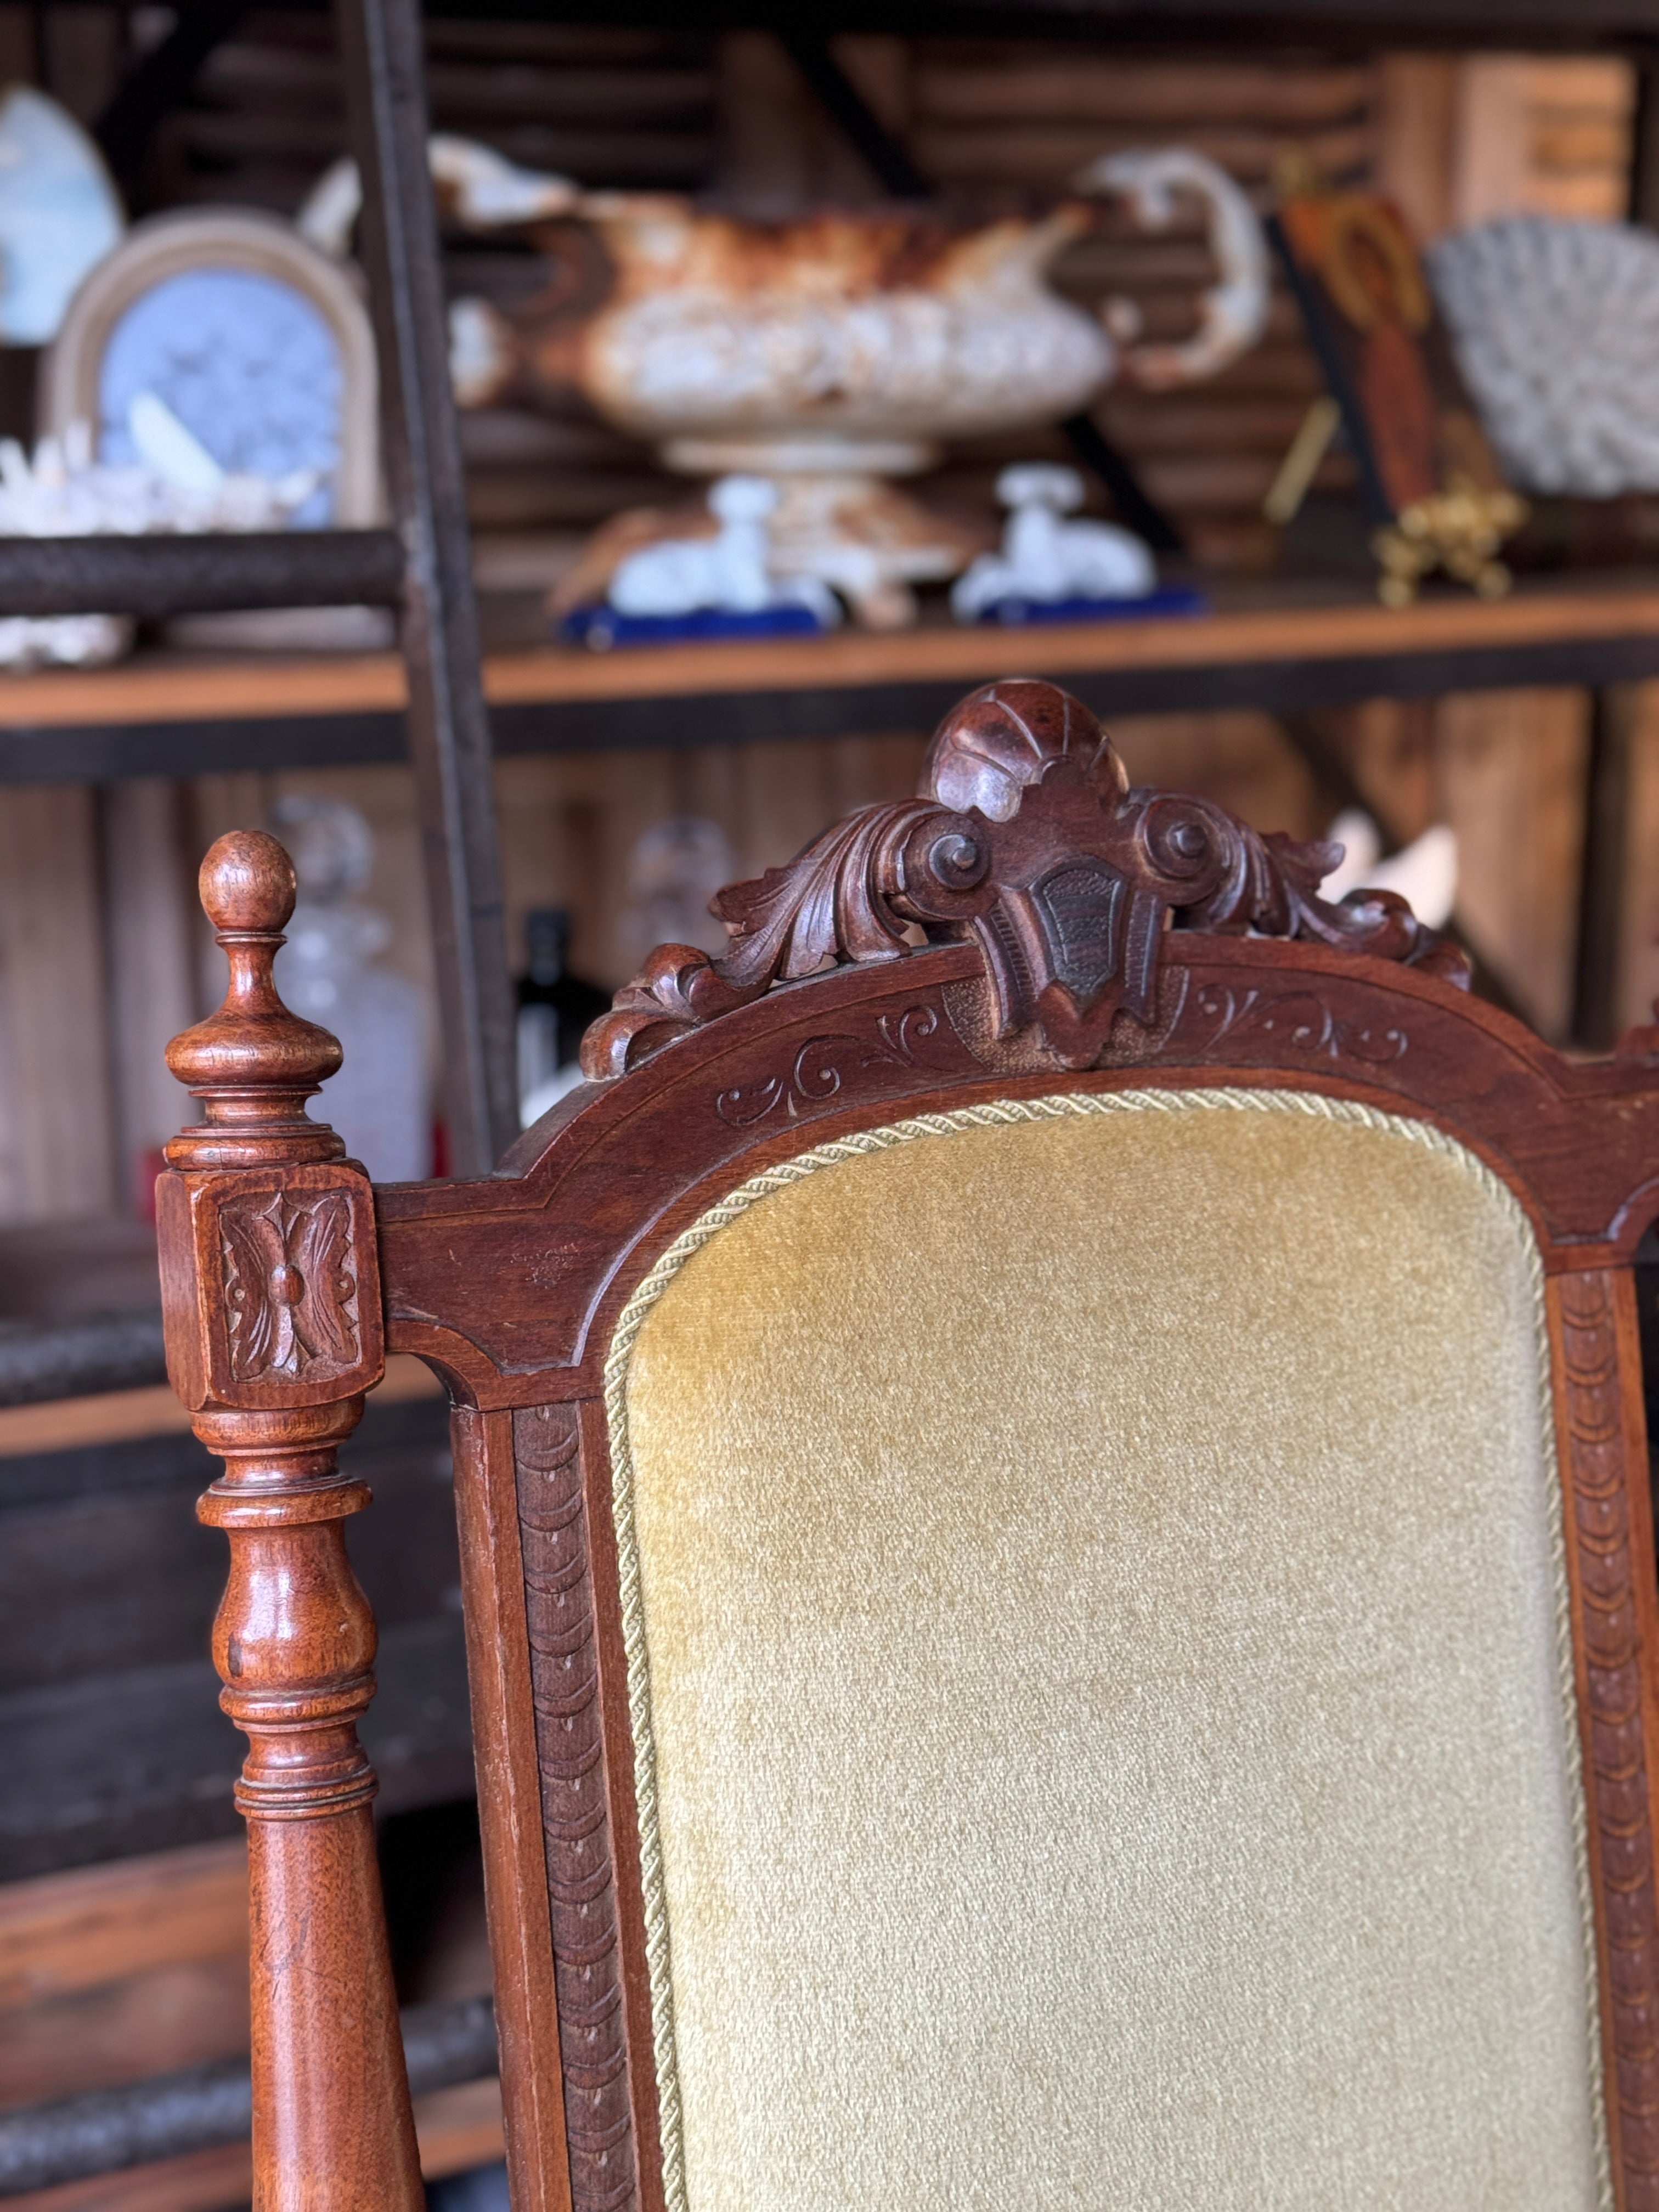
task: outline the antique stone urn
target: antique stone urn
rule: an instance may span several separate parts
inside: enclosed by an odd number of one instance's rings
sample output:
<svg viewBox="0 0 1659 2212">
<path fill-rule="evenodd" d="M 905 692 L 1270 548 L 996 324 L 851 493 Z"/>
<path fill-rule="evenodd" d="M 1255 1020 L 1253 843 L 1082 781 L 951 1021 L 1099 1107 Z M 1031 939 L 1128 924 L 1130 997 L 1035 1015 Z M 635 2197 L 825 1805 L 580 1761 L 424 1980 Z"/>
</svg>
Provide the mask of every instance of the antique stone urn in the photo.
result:
<svg viewBox="0 0 1659 2212">
<path fill-rule="evenodd" d="M 884 626 L 913 618 L 912 584 L 956 575 L 987 538 L 941 520 L 892 483 L 936 465 L 942 440 L 1048 425 L 1083 408 L 1119 374 L 1150 389 L 1167 389 L 1213 374 L 1257 339 L 1266 320 L 1267 252 L 1255 216 L 1235 183 L 1210 160 L 1182 148 L 1107 156 L 1073 179 L 1079 196 L 1033 216 L 972 221 L 926 207 L 830 210 L 775 222 L 744 219 L 675 197 L 584 191 L 563 179 L 536 178 L 453 141 L 434 143 L 434 165 L 454 217 L 477 229 L 525 223 L 551 258 L 569 260 L 571 217 L 597 240 L 605 267 L 597 301 L 575 303 L 556 282 L 506 314 L 480 301 L 459 301 L 452 322 L 458 398 L 471 407 L 578 388 L 613 427 L 654 444 L 668 468 L 696 477 L 739 471 L 773 478 L 781 495 L 770 529 L 778 572 L 817 576 L 844 594 L 865 620 Z M 1219 281 L 1200 298 L 1198 331 L 1182 344 L 1135 344 L 1127 302 L 1091 313 L 1049 290 L 1045 276 L 1060 248 L 1098 220 L 1091 198 L 1121 194 L 1149 228 L 1167 227 L 1182 191 L 1204 203 Z M 580 588 L 599 586 L 615 560 L 657 528 L 688 529 L 682 515 L 606 526 L 581 566 Z"/>
</svg>

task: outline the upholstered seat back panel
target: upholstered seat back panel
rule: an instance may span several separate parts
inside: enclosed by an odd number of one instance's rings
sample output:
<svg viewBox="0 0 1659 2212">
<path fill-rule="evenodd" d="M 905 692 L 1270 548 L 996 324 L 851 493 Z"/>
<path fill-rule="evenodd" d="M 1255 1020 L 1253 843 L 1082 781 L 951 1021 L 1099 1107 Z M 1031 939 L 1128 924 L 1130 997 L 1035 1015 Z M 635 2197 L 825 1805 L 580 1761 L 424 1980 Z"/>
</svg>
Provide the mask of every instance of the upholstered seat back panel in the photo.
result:
<svg viewBox="0 0 1659 2212">
<path fill-rule="evenodd" d="M 895 1134 L 732 1205 L 660 1268 L 617 1333 L 611 1401 L 671 2204 L 718 2212 L 1584 2212 L 1608 2203 L 1555 1481 L 1534 1247 L 1515 1201 L 1466 1152 L 1407 1125 L 1286 1097 L 1134 1096 L 1000 1124 Z"/>
</svg>

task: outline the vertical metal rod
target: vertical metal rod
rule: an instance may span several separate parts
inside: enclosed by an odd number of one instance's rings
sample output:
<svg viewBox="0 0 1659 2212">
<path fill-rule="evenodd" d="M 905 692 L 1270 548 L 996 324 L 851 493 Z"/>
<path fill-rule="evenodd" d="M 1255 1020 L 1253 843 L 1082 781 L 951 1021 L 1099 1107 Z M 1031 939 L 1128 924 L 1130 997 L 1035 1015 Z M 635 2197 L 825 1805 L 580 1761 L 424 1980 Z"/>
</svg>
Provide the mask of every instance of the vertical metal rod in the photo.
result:
<svg viewBox="0 0 1659 2212">
<path fill-rule="evenodd" d="M 418 0 L 337 0 L 353 142 L 363 181 L 363 248 L 380 352 L 389 489 L 408 563 L 401 637 L 408 672 L 410 745 L 416 773 L 443 1031 L 452 1172 L 484 1175 L 518 1132 L 511 1048 L 513 1012 L 507 968 L 488 716 L 483 695 L 461 457 L 448 371 L 446 304 L 428 159 L 422 27 Z"/>
<path fill-rule="evenodd" d="M 1621 686 L 1592 691 L 1574 1000 L 1571 1034 L 1574 1043 L 1597 1053 L 1610 1050 L 1620 1030 L 1620 954 L 1628 886 L 1632 726 L 1628 697 Z"/>
</svg>

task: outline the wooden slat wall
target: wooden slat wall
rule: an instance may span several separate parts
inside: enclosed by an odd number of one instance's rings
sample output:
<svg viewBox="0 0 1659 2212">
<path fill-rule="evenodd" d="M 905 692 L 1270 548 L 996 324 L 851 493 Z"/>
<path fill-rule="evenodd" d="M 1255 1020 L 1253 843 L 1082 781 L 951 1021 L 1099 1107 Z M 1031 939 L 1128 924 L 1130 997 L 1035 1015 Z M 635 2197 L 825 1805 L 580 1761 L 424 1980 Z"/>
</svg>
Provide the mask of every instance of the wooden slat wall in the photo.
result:
<svg viewBox="0 0 1659 2212">
<path fill-rule="evenodd" d="M 1631 69 L 1618 58 L 1557 58 L 1526 64 L 1525 90 L 1528 178 L 1525 189 L 1527 210 L 1572 218 L 1620 221 L 1626 215 L 1636 88 Z"/>
<path fill-rule="evenodd" d="M 173 2069 L 238 2057 L 248 2049 L 247 1895 L 246 1849 L 240 1839 L 184 1848 L 0 1887 L 0 2111 L 126 2084 Z M 13 2198 L 20 2212 L 216 2212 L 246 2202 L 251 2188 L 250 2154 L 244 2142 Z M 431 2179 L 499 2160 L 503 2150 L 499 2082 L 492 2077 L 425 2096 L 415 2106 L 423 2173 Z M 477 1975 L 452 1989 L 422 1990 L 422 1999 L 476 1994 Z"/>
<path fill-rule="evenodd" d="M 108 1212 L 118 1202 L 107 994 L 94 793 L 83 787 L 21 787 L 9 792 L 0 807 L 0 1220 L 27 1221 L 51 1214 L 81 1216 Z"/>
<path fill-rule="evenodd" d="M 957 189 L 990 183 L 1042 194 L 1062 194 L 1081 165 L 1115 150 L 1184 143 L 1212 156 L 1265 208 L 1277 161 L 1294 152 L 1335 182 L 1363 182 L 1372 168 L 1376 82 L 1372 69 L 1314 56 L 1288 56 L 1279 64 L 1230 62 L 1223 54 L 1079 54 L 1046 44 L 925 40 L 913 55 L 910 149 L 926 173 Z M 1224 569 L 1264 568 L 1273 556 L 1273 535 L 1261 518 L 1261 501 L 1320 380 L 1283 282 L 1277 277 L 1268 331 L 1263 343 L 1219 379 L 1183 392 L 1152 398 L 1122 384 L 1108 392 L 1097 411 L 1109 436 L 1133 458 L 1148 489 L 1175 517 L 1200 559 Z M 1115 212 L 1103 234 L 1071 247 L 1055 270 L 1057 288 L 1091 307 L 1112 295 L 1133 301 L 1149 337 L 1175 337 L 1193 328 L 1196 295 L 1214 273 L 1195 205 L 1157 238 L 1138 234 L 1126 213 Z M 1058 443 L 1024 435 L 960 449 L 953 477 L 984 497 L 993 464 Z M 1346 465 L 1335 464 L 1328 478 L 1346 481 Z"/>
<path fill-rule="evenodd" d="M 435 20 L 428 24 L 428 89 L 434 128 L 484 139 L 525 165 L 571 173 L 596 185 L 695 190 L 707 182 L 714 158 L 715 81 L 712 42 L 702 34 L 523 22 L 507 24 Z M 233 200 L 292 213 L 323 167 L 345 150 L 343 95 L 328 15 L 258 11 L 207 62 L 189 104 L 162 125 L 145 181 L 147 198 L 156 205 Z"/>
<path fill-rule="evenodd" d="M 193 1846 L 106 1867 L 82 1869 L 0 1887 L 0 2109 L 55 2100 L 235 2055 L 248 2048 L 246 1849 L 240 1840 Z"/>
</svg>

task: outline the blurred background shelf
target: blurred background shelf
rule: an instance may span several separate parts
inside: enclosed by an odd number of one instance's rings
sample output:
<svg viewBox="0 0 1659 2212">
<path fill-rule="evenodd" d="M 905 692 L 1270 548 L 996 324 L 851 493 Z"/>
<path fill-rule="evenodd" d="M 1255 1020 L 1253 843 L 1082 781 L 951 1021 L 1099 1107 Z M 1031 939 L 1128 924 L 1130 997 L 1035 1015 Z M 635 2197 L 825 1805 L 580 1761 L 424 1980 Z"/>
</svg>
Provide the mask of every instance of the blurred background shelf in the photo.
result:
<svg viewBox="0 0 1659 2212">
<path fill-rule="evenodd" d="M 1491 603 L 1448 592 L 1399 611 L 1363 598 L 1287 584 L 1220 590 L 1210 615 L 1008 629 L 932 626 L 886 635 L 848 631 L 817 639 L 664 647 L 606 653 L 559 647 L 493 655 L 484 671 L 496 747 L 502 756 L 832 737 L 928 726 L 969 688 L 1015 668 L 1041 669 L 1105 715 L 1189 713 L 1247 708 L 1272 713 L 1359 701 L 1534 686 L 1601 686 L 1659 676 L 1659 583 L 1640 573 L 1522 585 L 1509 599 Z M 105 671 L 11 678 L 0 686 L 0 781 L 43 783 L 392 763 L 404 758 L 403 664 L 387 653 L 334 658 L 201 659 L 157 654 Z"/>
</svg>

